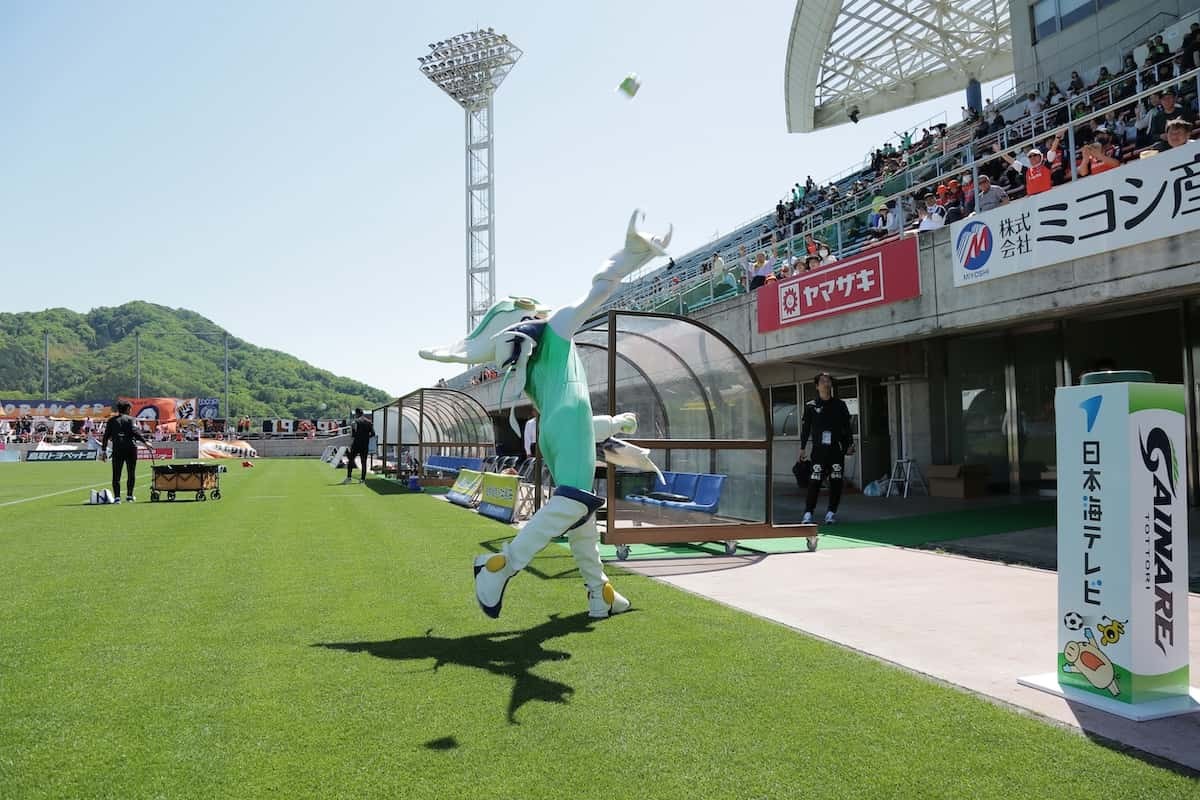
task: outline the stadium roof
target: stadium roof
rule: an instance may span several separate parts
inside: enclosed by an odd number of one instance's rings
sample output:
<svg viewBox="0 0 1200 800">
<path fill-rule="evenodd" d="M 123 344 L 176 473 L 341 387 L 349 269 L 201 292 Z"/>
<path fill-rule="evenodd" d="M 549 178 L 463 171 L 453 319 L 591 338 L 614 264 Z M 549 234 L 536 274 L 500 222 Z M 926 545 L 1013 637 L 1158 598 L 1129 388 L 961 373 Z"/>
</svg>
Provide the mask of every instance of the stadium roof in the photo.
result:
<svg viewBox="0 0 1200 800">
<path fill-rule="evenodd" d="M 882 113 L 964 89 L 971 76 L 983 82 L 1013 73 L 1009 0 L 798 0 L 793 18 L 785 70 L 785 97 L 788 132 L 805 132 L 849 122 L 848 110 L 857 105 L 860 118 Z"/>
</svg>

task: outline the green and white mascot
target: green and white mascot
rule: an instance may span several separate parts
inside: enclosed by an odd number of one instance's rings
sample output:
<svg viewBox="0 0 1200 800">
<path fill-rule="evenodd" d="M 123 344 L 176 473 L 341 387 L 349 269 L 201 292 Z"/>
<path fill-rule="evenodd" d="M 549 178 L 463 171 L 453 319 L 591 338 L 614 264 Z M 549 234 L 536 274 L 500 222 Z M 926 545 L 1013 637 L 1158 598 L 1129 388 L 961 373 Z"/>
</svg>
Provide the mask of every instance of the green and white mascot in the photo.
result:
<svg viewBox="0 0 1200 800">
<path fill-rule="evenodd" d="M 474 561 L 476 599 L 484 613 L 494 618 L 500 614 L 504 591 L 510 579 L 527 566 L 550 541 L 564 532 L 588 593 L 589 616 L 601 618 L 630 609 L 630 601 L 615 590 L 607 578 L 599 554 L 595 513 L 604 501 L 592 492 L 597 443 L 608 462 L 658 472 L 645 450 L 615 438 L 615 433 L 633 434 L 638 423 L 634 414 L 592 416 L 587 376 L 571 337 L 613 295 L 621 280 L 657 256 L 665 255 L 672 231 L 659 238 L 638 231 L 636 225 L 641 212 L 635 211 L 630 221 L 624 248 L 609 258 L 594 277 L 589 293 L 576 303 L 551 311 L 526 298 L 511 298 L 495 303 L 468 338 L 450 347 L 421 351 L 421 358 L 445 362 L 495 365 L 504 373 L 500 401 L 515 387 L 514 397 L 524 390 L 539 413 L 539 448 L 557 486 L 553 496 L 498 553 L 479 555 Z M 519 436 L 513 412 L 509 420 Z"/>
</svg>

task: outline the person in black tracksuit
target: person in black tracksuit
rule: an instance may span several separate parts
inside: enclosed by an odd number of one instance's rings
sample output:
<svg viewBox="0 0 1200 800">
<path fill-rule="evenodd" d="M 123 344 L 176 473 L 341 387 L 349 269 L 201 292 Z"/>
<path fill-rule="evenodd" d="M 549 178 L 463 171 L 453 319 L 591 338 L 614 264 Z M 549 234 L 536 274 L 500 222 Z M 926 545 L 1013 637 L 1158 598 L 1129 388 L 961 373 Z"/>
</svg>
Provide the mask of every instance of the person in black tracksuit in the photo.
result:
<svg viewBox="0 0 1200 800">
<path fill-rule="evenodd" d="M 355 413 L 355 418 L 351 424 L 352 445 L 347 457 L 347 476 L 344 483 L 351 483 L 356 457 L 361 460 L 361 472 L 360 483 L 365 483 L 369 442 L 376 435 L 371 418 L 365 416 L 362 408 L 356 408 Z"/>
<path fill-rule="evenodd" d="M 121 401 L 117 403 L 118 414 L 107 421 L 102 443 L 101 460 L 111 440 L 112 444 L 112 490 L 116 503 L 121 502 L 120 483 L 122 468 L 126 471 L 126 502 L 134 502 L 135 470 L 137 459 L 137 441 L 149 447 L 149 442 L 138 429 L 134 420 L 129 414 L 132 408 L 128 401 Z"/>
<path fill-rule="evenodd" d="M 808 458 L 812 460 L 812 471 L 808 486 L 807 499 L 803 522 L 811 524 L 822 482 L 827 477 L 829 484 L 829 507 L 824 521 L 828 524 L 835 523 L 843 486 L 844 457 L 854 452 L 850 413 L 845 403 L 832 395 L 832 377 L 827 373 L 820 373 L 814 378 L 819 398 L 806 403 L 803 414 L 800 445 L 801 449 L 800 458 L 805 461 L 805 448 L 811 439 L 813 446 Z"/>
</svg>

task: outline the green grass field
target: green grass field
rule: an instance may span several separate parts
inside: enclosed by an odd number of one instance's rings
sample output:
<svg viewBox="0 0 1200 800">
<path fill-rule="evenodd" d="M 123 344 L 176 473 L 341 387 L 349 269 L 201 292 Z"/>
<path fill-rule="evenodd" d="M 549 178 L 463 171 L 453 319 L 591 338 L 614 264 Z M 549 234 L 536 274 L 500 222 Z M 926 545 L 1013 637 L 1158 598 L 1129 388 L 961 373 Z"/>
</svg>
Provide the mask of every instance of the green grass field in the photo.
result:
<svg viewBox="0 0 1200 800">
<path fill-rule="evenodd" d="M 512 531 L 428 496 L 396 493 L 383 481 L 340 487 L 341 474 L 313 461 L 260 461 L 253 471 L 231 465 L 220 501 L 84 507 L 85 487 L 105 484 L 106 464 L 0 464 L 0 798 L 384 797 L 389 798 L 930 798 L 1198 797 L 1199 783 L 1066 731 L 637 575 L 616 577 L 636 611 L 597 623 L 585 618 L 585 597 L 567 549 L 553 545 L 509 588 L 502 620 L 488 620 L 474 607 L 468 560 Z"/>
</svg>

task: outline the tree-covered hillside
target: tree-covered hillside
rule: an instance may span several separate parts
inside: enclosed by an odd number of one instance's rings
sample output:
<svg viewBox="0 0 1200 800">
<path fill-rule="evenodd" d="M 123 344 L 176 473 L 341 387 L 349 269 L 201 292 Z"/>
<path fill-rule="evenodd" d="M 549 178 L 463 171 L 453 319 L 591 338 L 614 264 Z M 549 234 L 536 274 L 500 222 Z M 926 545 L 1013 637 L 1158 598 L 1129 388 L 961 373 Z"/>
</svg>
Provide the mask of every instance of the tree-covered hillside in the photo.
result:
<svg viewBox="0 0 1200 800">
<path fill-rule="evenodd" d="M 50 398 L 74 401 L 108 400 L 136 394 L 135 332 L 140 332 L 141 396 L 216 397 L 224 401 L 224 330 L 194 311 L 132 301 L 118 307 L 95 309 L 84 315 L 64 308 L 22 313 L 0 313 L 0 398 L 40 399 L 43 395 L 44 333 L 50 334 Z M 344 415 L 355 406 L 374 407 L 390 399 L 386 392 L 314 367 L 286 353 L 261 348 L 229 336 L 230 402 L 233 413 L 261 417 L 301 418 Z"/>
</svg>

